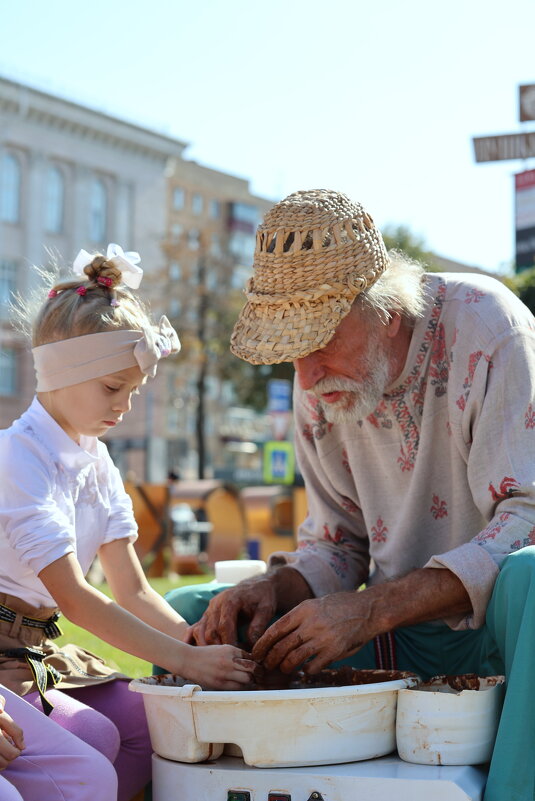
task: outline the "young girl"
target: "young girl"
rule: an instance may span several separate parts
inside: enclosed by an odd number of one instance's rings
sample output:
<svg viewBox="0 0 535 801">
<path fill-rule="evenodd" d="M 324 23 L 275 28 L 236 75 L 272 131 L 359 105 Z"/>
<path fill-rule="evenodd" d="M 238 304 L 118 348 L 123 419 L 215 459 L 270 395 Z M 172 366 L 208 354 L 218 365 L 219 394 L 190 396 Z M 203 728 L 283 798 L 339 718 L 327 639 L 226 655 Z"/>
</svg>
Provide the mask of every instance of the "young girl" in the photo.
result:
<svg viewBox="0 0 535 801">
<path fill-rule="evenodd" d="M 104 753 L 115 765 L 119 782 L 118 801 L 126 801 L 150 779 L 150 748 L 141 696 L 129 692 L 124 678 L 92 654 L 73 645 L 58 648 L 52 641 L 60 632 L 56 624 L 58 609 L 70 620 L 114 646 L 210 688 L 236 689 L 248 683 L 254 666 L 239 649 L 229 646 L 195 647 L 180 640 L 187 637 L 187 624 L 148 584 L 134 550 L 136 528 L 131 505 L 119 475 L 99 437 L 110 431 L 130 409 L 131 399 L 148 377 L 154 376 L 159 359 L 179 350 L 179 339 L 165 317 L 153 328 L 144 307 L 123 284 L 136 289 L 142 276 L 138 254 L 124 254 L 118 246 L 110 244 L 106 257 L 81 251 L 74 263 L 74 272 L 85 277 L 53 286 L 33 323 L 33 354 L 37 377 L 37 394 L 28 410 L 0 436 L 0 682 L 46 712 L 61 725 Z M 87 583 L 85 575 L 97 553 L 115 602 Z"/>
</svg>

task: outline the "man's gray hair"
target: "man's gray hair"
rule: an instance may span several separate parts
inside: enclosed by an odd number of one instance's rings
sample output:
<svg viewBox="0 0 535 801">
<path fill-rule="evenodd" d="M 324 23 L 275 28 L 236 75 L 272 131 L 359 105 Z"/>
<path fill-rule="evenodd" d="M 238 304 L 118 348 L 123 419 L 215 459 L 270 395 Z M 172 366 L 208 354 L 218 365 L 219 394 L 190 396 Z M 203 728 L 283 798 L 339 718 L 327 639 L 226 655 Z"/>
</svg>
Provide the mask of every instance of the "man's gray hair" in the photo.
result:
<svg viewBox="0 0 535 801">
<path fill-rule="evenodd" d="M 425 269 L 422 264 L 411 259 L 400 251 L 393 250 L 389 252 L 390 265 L 375 282 L 355 299 L 354 306 L 360 307 L 363 312 L 375 312 L 385 323 L 390 317 L 392 312 L 398 312 L 409 324 L 414 325 L 417 319 L 422 316 L 426 301 Z"/>
</svg>

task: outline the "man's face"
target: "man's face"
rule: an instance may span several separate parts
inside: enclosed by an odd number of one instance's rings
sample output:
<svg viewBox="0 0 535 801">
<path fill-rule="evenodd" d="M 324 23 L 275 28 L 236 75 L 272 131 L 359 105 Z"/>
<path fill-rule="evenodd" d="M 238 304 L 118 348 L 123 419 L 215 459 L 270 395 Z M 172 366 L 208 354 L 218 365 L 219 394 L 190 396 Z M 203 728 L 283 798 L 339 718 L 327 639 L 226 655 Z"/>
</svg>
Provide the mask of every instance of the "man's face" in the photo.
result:
<svg viewBox="0 0 535 801">
<path fill-rule="evenodd" d="M 384 325 L 379 319 L 364 315 L 357 306 L 342 320 L 330 342 L 323 348 L 295 361 L 294 365 L 300 385 L 305 390 L 313 392 L 320 400 L 327 420 L 334 423 L 354 422 L 370 415 L 381 400 L 386 388 L 395 376 L 396 366 L 392 352 L 392 323 Z"/>
</svg>

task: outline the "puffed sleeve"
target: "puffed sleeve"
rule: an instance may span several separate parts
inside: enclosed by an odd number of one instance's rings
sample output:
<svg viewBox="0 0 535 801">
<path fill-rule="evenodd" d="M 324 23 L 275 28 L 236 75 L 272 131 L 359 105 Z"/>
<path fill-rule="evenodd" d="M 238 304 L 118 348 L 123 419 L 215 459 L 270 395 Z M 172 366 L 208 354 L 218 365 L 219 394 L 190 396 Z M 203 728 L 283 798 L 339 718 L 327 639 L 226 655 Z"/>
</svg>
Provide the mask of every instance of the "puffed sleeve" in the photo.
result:
<svg viewBox="0 0 535 801">
<path fill-rule="evenodd" d="M 0 442 L 0 527 L 4 532 L 9 544 L 16 552 L 21 563 L 37 575 L 42 569 L 63 556 L 76 550 L 73 523 L 58 506 L 54 494 L 54 481 L 55 466 L 44 459 L 35 445 L 15 434 L 9 437 L 1 437 Z"/>
<path fill-rule="evenodd" d="M 339 591 L 356 589 L 367 579 L 369 570 L 369 557 L 368 540 L 360 508 L 336 490 L 324 467 L 324 461 L 318 450 L 318 441 L 330 436 L 330 425 L 318 416 L 318 411 L 303 392 L 298 388 L 297 383 L 294 392 L 295 441 L 297 460 L 306 485 L 308 510 L 307 517 L 298 530 L 298 550 L 292 553 L 277 552 L 270 557 L 270 564 L 285 563 L 299 571 L 306 580 L 316 597 Z"/>
<path fill-rule="evenodd" d="M 471 617 L 447 619 L 448 624 L 454 628 L 477 628 L 483 624 L 486 610 L 501 563 L 508 554 L 525 546 L 535 544 L 535 331 L 520 326 L 485 351 L 477 349 L 467 355 L 466 364 L 460 366 L 465 375 L 461 393 L 450 399 L 453 405 L 451 419 L 459 421 L 452 431 L 465 455 L 469 486 L 475 503 L 488 524 L 469 542 L 448 552 L 433 556 L 426 566 L 448 568 L 460 578 L 471 597 L 473 612 Z"/>
</svg>

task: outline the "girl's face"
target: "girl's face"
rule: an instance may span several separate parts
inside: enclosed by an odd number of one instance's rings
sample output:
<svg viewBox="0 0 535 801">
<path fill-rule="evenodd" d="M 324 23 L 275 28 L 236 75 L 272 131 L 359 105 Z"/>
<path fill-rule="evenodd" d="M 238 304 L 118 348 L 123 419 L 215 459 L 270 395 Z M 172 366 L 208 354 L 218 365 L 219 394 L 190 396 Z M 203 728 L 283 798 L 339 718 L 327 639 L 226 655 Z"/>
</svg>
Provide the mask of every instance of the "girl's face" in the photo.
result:
<svg viewBox="0 0 535 801">
<path fill-rule="evenodd" d="M 103 435 L 120 422 L 123 416 L 130 410 L 132 394 L 137 394 L 139 387 L 147 381 L 138 366 L 134 366 L 103 377 L 96 378 L 71 386 L 48 392 L 38 393 L 38 399 L 45 409 L 74 441 L 79 443 L 81 435 L 98 437 Z"/>
</svg>

